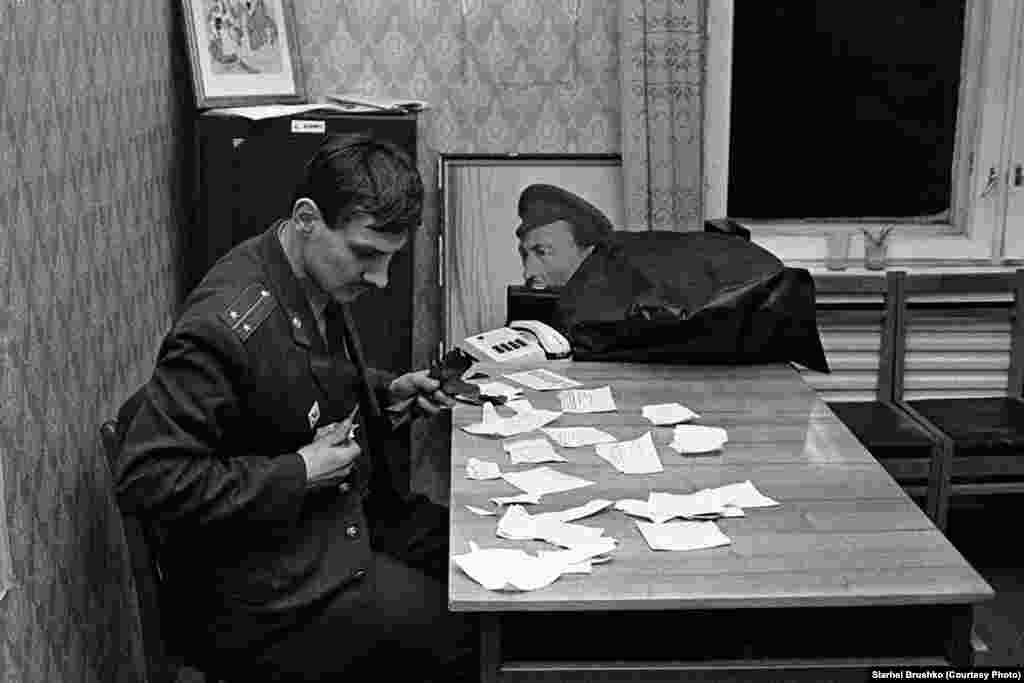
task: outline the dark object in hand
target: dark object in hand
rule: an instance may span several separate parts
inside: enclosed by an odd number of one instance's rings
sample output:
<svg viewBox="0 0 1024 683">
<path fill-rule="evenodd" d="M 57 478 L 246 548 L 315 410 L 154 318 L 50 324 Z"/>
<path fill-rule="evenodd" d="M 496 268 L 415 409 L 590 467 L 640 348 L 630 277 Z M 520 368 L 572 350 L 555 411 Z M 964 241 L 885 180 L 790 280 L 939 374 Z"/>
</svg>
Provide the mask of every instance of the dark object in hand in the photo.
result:
<svg viewBox="0 0 1024 683">
<path fill-rule="evenodd" d="M 453 396 L 458 394 L 468 396 L 476 396 L 479 392 L 479 386 L 467 382 L 462 379 L 463 374 L 474 364 L 475 360 L 460 348 L 455 348 L 447 353 L 441 361 L 433 365 L 428 372 L 428 376 L 439 381 L 441 385 L 440 389 L 445 393 Z"/>
</svg>

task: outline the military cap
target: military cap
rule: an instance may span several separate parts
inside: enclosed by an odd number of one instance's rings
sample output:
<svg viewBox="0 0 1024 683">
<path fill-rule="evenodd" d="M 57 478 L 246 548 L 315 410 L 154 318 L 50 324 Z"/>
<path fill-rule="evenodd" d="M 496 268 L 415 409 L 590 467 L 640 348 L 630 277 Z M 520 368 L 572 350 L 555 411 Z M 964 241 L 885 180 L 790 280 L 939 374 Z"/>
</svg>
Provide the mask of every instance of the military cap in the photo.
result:
<svg viewBox="0 0 1024 683">
<path fill-rule="evenodd" d="M 524 189 L 518 201 L 518 213 L 522 221 L 516 230 L 516 235 L 520 240 L 533 229 L 561 220 L 565 220 L 574 226 L 573 232 L 577 243 L 581 246 L 587 246 L 605 241 L 613 231 L 613 227 L 609 219 L 597 208 L 577 195 L 557 186 L 545 184 L 533 184 Z"/>
</svg>

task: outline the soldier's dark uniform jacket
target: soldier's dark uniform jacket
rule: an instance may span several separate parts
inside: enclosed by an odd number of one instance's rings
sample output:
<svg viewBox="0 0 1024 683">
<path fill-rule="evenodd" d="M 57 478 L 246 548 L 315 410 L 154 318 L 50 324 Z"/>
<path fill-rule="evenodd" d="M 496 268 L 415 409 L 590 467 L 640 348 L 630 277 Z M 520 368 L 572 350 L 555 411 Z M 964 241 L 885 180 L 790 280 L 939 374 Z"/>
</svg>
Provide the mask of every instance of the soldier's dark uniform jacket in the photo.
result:
<svg viewBox="0 0 1024 683">
<path fill-rule="evenodd" d="M 208 622 L 218 642 L 247 644 L 275 614 L 292 613 L 344 588 L 358 595 L 359 585 L 372 580 L 370 537 L 364 503 L 371 471 L 368 444 L 360 435 L 363 452 L 352 475 L 344 483 L 316 490 L 307 489 L 305 464 L 296 451 L 313 440 L 316 428 L 347 417 L 360 398 L 362 384 L 356 370 L 343 355 L 331 354 L 319 332 L 314 315 L 278 241 L 275 226 L 233 250 L 215 266 L 186 302 L 184 312 L 162 344 L 154 374 L 143 390 L 118 467 L 118 497 L 123 509 L 160 522 L 167 535 L 161 554 L 172 583 L 180 587 L 197 626 Z M 373 382 L 383 392 L 390 377 L 381 373 Z"/>
</svg>

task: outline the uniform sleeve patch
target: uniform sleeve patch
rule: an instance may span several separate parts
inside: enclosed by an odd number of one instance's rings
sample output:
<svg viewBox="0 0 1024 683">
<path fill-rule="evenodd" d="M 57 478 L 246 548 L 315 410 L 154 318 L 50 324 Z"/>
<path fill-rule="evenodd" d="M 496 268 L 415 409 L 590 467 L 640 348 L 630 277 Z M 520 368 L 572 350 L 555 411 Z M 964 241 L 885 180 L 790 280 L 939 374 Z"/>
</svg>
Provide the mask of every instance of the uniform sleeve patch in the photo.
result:
<svg viewBox="0 0 1024 683">
<path fill-rule="evenodd" d="M 217 316 L 244 342 L 267 319 L 274 307 L 274 299 L 267 287 L 259 282 L 248 287 L 222 312 Z"/>
</svg>

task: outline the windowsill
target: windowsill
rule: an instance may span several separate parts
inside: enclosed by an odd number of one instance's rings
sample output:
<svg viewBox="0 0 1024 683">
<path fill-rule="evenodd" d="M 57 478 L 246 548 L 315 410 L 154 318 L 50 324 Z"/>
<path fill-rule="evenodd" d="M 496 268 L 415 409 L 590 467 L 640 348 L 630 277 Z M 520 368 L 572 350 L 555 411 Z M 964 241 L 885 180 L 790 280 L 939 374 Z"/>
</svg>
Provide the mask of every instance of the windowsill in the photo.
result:
<svg viewBox="0 0 1024 683">
<path fill-rule="evenodd" d="M 907 265 L 896 263 L 883 270 L 869 270 L 862 265 L 850 266 L 842 270 L 831 270 L 820 264 L 811 264 L 785 261 L 786 266 L 806 268 L 813 275 L 844 275 L 864 277 L 873 275 L 884 278 L 888 270 L 903 271 L 912 274 L 979 274 L 1013 272 L 1022 267 L 1021 263 L 1015 264 L 1009 263 L 1002 265 L 980 265 L 974 264 L 952 265 Z"/>
</svg>

